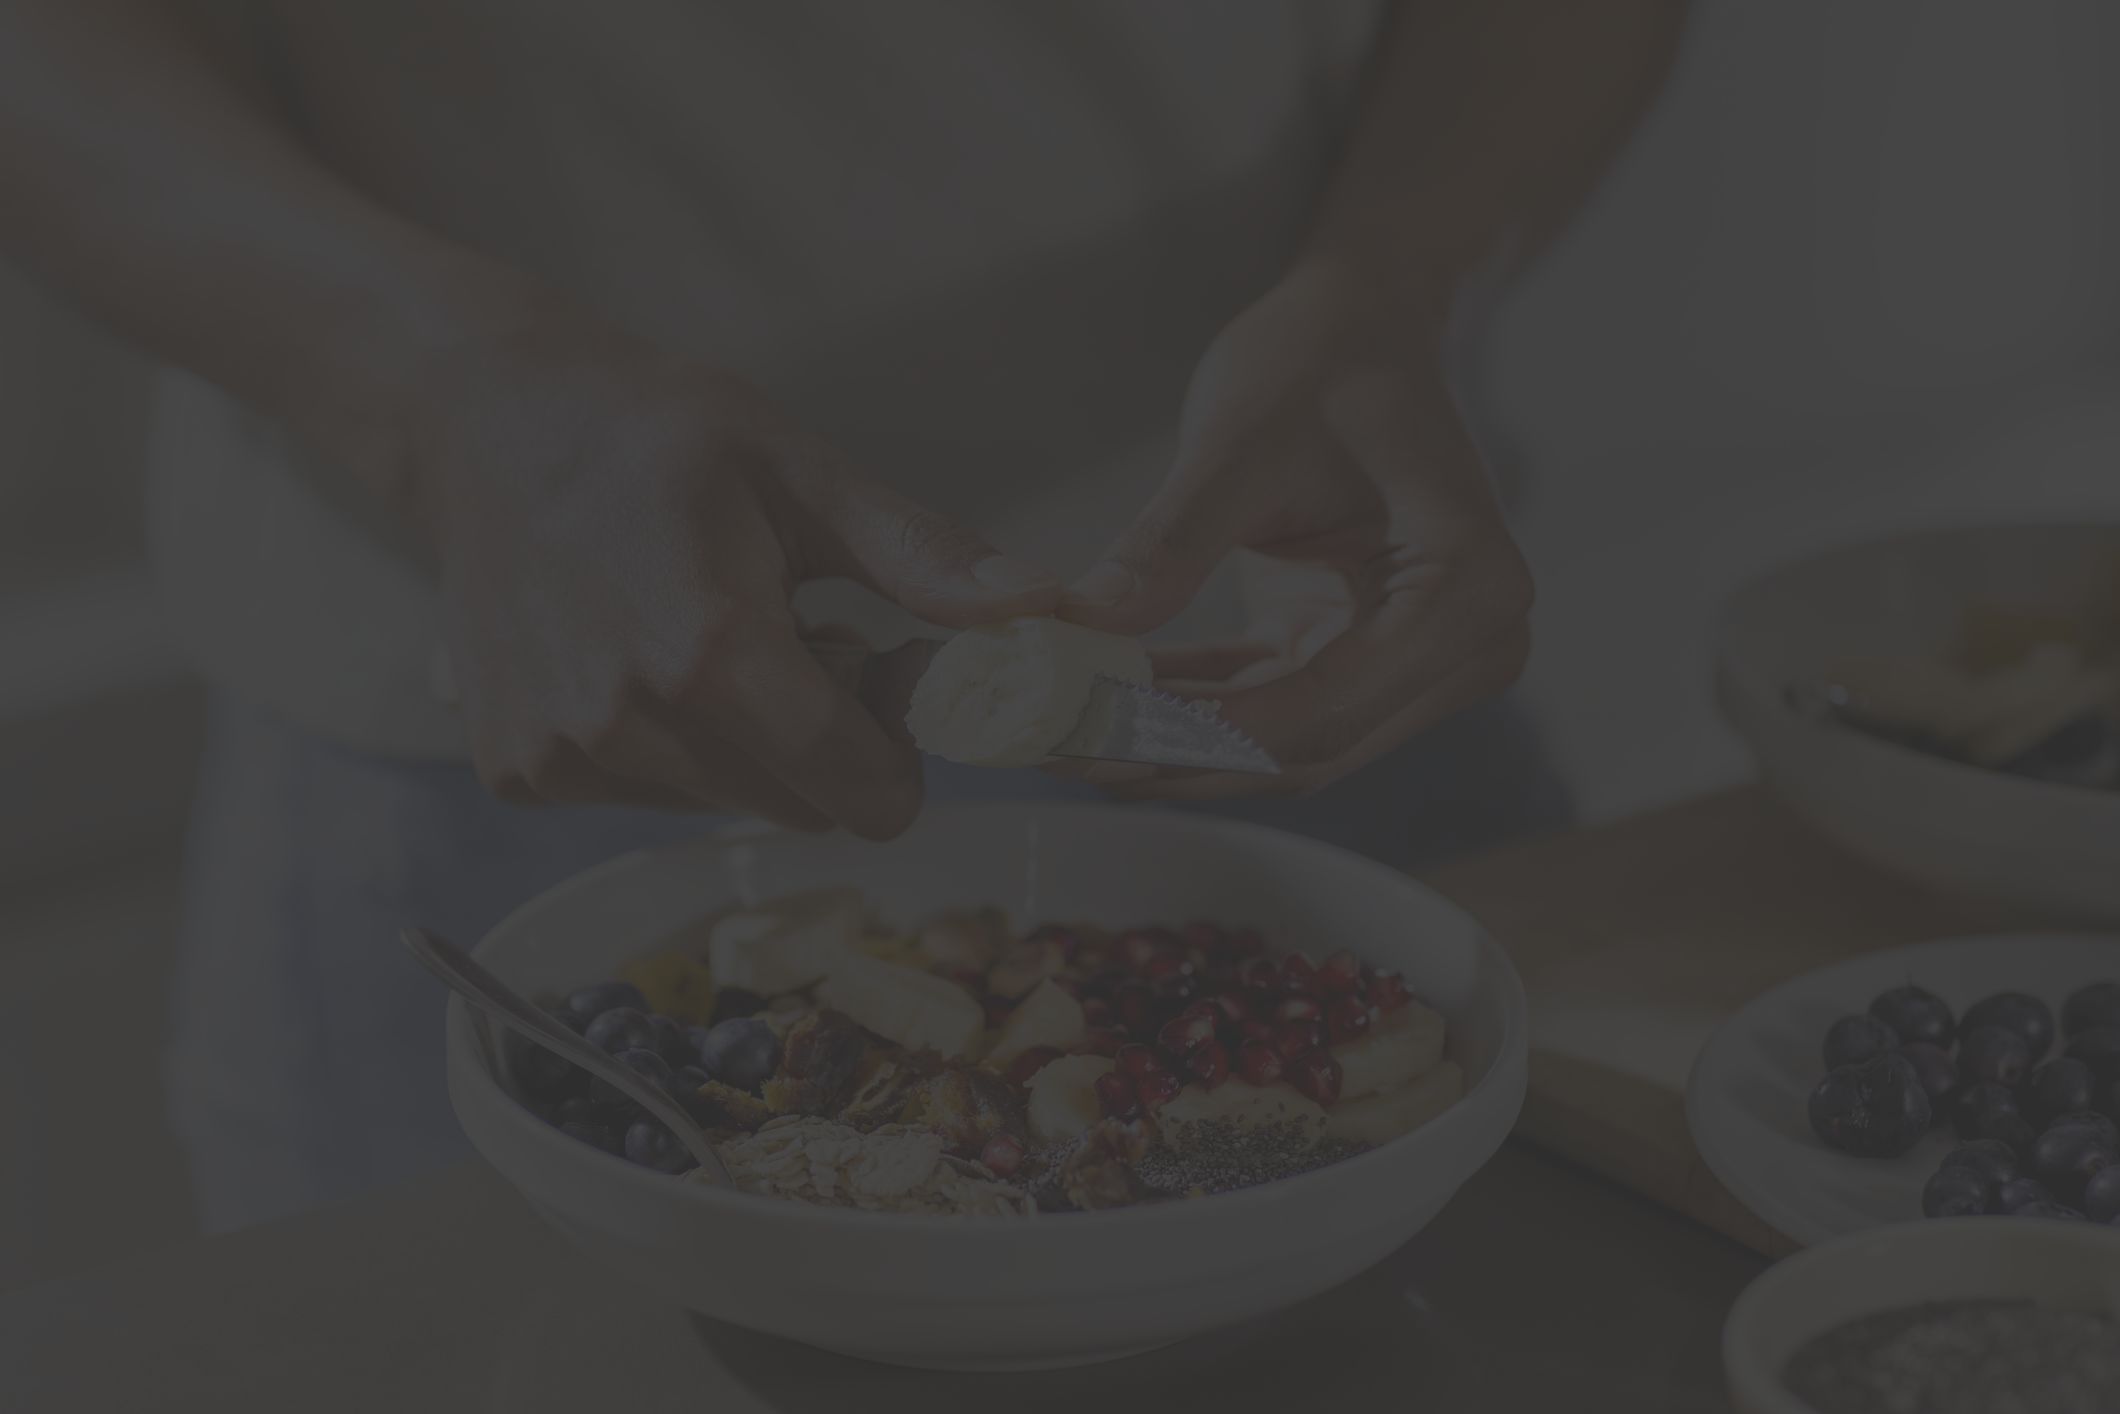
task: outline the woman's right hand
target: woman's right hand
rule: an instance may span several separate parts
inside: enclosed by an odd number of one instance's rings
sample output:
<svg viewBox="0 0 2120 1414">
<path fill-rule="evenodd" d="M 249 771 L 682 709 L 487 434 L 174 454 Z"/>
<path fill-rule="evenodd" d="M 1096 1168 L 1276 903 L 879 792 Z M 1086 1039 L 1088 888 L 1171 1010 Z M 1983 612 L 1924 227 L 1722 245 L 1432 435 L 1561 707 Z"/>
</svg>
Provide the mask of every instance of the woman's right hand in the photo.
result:
<svg viewBox="0 0 2120 1414">
<path fill-rule="evenodd" d="M 1061 591 L 1053 577 L 1000 556 L 977 535 L 865 478 L 741 379 L 679 359 L 590 321 L 539 322 L 449 353 L 425 379 L 398 437 L 416 519 L 438 563 L 452 677 L 481 779 L 504 797 L 522 802 L 615 803 L 751 813 L 791 827 L 890 838 L 912 823 L 921 802 L 919 761 L 896 724 L 881 721 L 805 648 L 789 596 L 805 579 L 853 578 L 924 619 L 953 628 L 1054 609 Z"/>
</svg>

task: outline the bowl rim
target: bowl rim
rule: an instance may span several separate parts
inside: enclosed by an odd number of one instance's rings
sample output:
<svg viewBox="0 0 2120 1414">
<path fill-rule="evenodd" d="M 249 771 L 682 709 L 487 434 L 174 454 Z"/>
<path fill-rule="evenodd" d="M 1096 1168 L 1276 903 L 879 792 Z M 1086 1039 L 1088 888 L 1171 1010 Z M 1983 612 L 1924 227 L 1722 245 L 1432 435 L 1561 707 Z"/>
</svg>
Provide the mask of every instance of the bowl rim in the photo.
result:
<svg viewBox="0 0 2120 1414">
<path fill-rule="evenodd" d="M 1148 809 L 1163 824 L 1204 834 L 1268 839 L 1318 858 L 1336 858 L 1401 888 L 1424 894 L 1462 917 L 1472 932 L 1479 964 L 1493 978 L 1503 1026 L 1493 1064 L 1455 1103 L 1419 1127 L 1360 1154 L 1287 1178 L 1189 1201 L 1020 1218 L 999 1215 L 899 1214 L 800 1203 L 662 1174 L 575 1141 L 541 1119 L 506 1089 L 473 1039 L 473 1015 L 467 1001 L 451 993 L 445 1017 L 445 1073 L 472 1086 L 501 1122 L 551 1151 L 555 1162 L 582 1161 L 647 1195 L 671 1196 L 734 1216 L 816 1225 L 855 1225 L 865 1231 L 1021 1233 L 1154 1223 L 1171 1224 L 1229 1220 L 1302 1199 L 1377 1162 L 1406 1155 L 1411 1144 L 1474 1125 L 1477 1100 L 1509 1107 L 1507 1122 L 1496 1124 L 1495 1148 L 1507 1139 L 1520 1114 L 1528 1077 L 1528 997 L 1512 959 L 1474 915 L 1404 870 L 1314 838 L 1232 818 Z M 770 841 L 797 847 L 811 837 L 755 822 L 745 822 L 728 830 L 707 830 L 694 839 L 626 852 L 540 891 L 507 914 L 470 949 L 480 960 L 490 944 L 558 895 L 587 889 L 657 857 Z M 923 816 L 1032 812 L 1039 815 L 1141 813 L 1143 809 L 1100 801 L 966 801 L 927 808 Z"/>
<path fill-rule="evenodd" d="M 1762 1309 L 1793 1286 L 1830 1280 L 1836 1268 L 1871 1267 L 1909 1245 L 1971 1244 L 1975 1251 L 2015 1243 L 2047 1248 L 2076 1248 L 2095 1255 L 2102 1248 L 2120 1274 L 2120 1229 L 2079 1221 L 1977 1217 L 1912 1220 L 1845 1235 L 1781 1260 L 1756 1277 L 1739 1294 L 1724 1322 L 1720 1350 L 1727 1384 L 1762 1414 L 1817 1414 L 1816 1409 L 1782 1385 L 1780 1368 L 1768 1368 L 1757 1331 Z M 1879 1312 L 1921 1301 L 1919 1292 L 1882 1300 L 1872 1310 Z"/>
<path fill-rule="evenodd" d="M 2028 520 L 1956 522 L 1841 539 L 1755 571 L 1723 596 L 1712 622 L 1713 661 L 1725 716 L 1749 736 L 1731 696 L 1742 695 L 1744 708 L 1768 717 L 1778 727 L 1820 734 L 1843 749 L 1859 752 L 1904 771 L 1932 776 L 1935 780 L 2017 796 L 2026 804 L 2120 813 L 2120 793 L 2035 779 L 1937 756 L 1853 729 L 1840 722 L 1809 718 L 1788 705 L 1784 689 L 1767 678 L 1763 669 L 1739 651 L 1738 620 L 1754 602 L 1783 584 L 1828 564 L 1855 559 L 1890 548 L 2001 536 L 2063 535 L 2085 539 L 2110 537 L 2120 546 L 2120 520 Z"/>
</svg>

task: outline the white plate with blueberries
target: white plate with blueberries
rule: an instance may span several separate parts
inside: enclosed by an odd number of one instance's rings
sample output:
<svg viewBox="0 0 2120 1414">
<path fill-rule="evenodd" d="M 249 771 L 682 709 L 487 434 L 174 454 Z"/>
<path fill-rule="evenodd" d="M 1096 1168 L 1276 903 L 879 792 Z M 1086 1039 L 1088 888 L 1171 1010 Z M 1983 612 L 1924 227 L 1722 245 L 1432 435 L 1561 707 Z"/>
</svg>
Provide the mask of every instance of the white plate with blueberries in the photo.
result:
<svg viewBox="0 0 2120 1414">
<path fill-rule="evenodd" d="M 1759 996 L 1720 1027 L 1696 1060 L 1687 1093 L 1687 1120 L 1705 1163 L 1729 1191 L 1777 1231 L 1805 1247 L 1887 1223 L 1981 1213 L 2120 1225 L 2120 935 L 2020 934 L 1946 940 L 1870 954 L 1809 973 Z"/>
</svg>

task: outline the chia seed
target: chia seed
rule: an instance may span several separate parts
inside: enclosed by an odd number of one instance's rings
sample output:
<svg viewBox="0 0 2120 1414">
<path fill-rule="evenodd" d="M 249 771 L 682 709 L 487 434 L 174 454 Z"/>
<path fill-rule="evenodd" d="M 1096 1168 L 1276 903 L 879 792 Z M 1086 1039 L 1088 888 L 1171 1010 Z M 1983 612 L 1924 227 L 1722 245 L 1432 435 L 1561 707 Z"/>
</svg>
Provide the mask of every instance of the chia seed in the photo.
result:
<svg viewBox="0 0 2120 1414">
<path fill-rule="evenodd" d="M 1370 1146 L 1350 1141 L 1318 1139 L 1312 1130 L 1297 1124 L 1240 1128 L 1226 1121 L 1207 1121 L 1188 1126 L 1184 1149 L 1159 1144 L 1134 1165 L 1135 1173 L 1154 1195 L 1167 1198 L 1203 1196 L 1247 1188 L 1288 1178 L 1336 1163 L 1365 1151 Z"/>
<path fill-rule="evenodd" d="M 1790 1361 L 1783 1373 L 1783 1384 L 1822 1414 L 2111 1414 L 2120 1408 L 2120 1319 L 2014 1301 L 1967 1301 L 1925 1304 L 1882 1313 L 1843 1325 L 1809 1342 Z"/>
</svg>

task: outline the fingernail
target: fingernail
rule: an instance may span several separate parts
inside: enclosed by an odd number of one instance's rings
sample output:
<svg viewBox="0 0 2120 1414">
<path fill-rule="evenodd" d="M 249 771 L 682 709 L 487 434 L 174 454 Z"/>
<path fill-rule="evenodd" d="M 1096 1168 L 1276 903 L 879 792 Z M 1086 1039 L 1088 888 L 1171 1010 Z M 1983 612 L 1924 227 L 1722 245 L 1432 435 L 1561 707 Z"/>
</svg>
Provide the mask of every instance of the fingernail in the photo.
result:
<svg viewBox="0 0 2120 1414">
<path fill-rule="evenodd" d="M 1106 606 L 1117 604 L 1132 593 L 1136 584 L 1135 575 L 1125 566 L 1111 560 L 1093 566 L 1069 587 L 1068 594 L 1071 599 L 1084 603 Z"/>
<path fill-rule="evenodd" d="M 1041 569 L 1002 555 L 993 555 L 973 565 L 972 575 L 980 584 L 998 593 L 1013 595 L 1029 594 L 1057 589 L 1059 585 L 1055 577 Z"/>
</svg>

